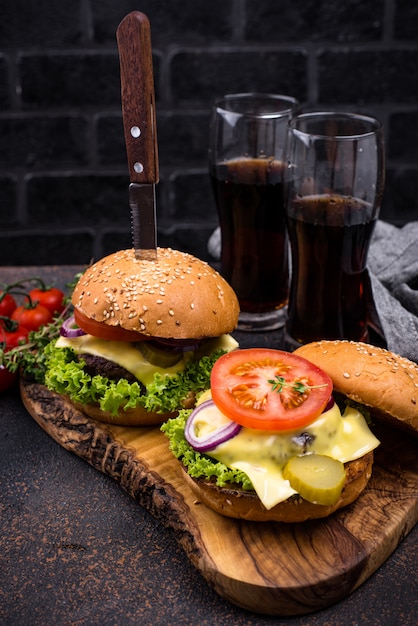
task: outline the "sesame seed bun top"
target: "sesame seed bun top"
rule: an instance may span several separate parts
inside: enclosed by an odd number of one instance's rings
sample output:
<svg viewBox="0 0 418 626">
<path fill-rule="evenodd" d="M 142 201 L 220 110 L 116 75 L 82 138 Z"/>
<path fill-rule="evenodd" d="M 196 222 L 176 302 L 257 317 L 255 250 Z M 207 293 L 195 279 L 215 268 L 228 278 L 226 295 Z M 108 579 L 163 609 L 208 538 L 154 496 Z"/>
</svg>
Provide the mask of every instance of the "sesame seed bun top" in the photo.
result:
<svg viewBox="0 0 418 626">
<path fill-rule="evenodd" d="M 231 332 L 236 328 L 239 314 L 239 305 L 235 293 L 226 281 L 206 263 L 189 254 L 167 248 L 159 248 L 157 261 L 136 259 L 133 249 L 122 250 L 105 257 L 88 268 L 77 283 L 72 296 L 72 303 L 83 314 L 96 321 L 134 331 L 150 336 L 179 339 L 199 339 L 205 337 L 212 337 Z"/>
<path fill-rule="evenodd" d="M 332 380 L 335 389 L 355 401 L 369 407 L 373 416 L 385 421 L 418 437 L 418 364 L 382 348 L 359 342 L 323 340 L 304 345 L 298 348 L 295 353 L 307 359 L 328 373 Z"/>
</svg>

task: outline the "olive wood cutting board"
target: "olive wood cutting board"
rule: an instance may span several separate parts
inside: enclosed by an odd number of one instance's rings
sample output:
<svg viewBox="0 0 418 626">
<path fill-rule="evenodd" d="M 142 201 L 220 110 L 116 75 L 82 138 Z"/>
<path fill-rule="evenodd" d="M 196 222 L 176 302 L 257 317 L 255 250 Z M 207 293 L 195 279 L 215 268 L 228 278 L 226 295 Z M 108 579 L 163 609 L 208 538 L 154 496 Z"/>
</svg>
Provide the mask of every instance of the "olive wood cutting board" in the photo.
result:
<svg viewBox="0 0 418 626">
<path fill-rule="evenodd" d="M 338 602 L 359 587 L 390 555 L 418 520 L 418 440 L 382 425 L 373 429 L 382 442 L 376 452 L 372 477 L 367 488 L 356 502 L 326 519 L 297 524 L 261 523 L 234 520 L 220 516 L 199 503 L 183 479 L 180 465 L 169 450 L 167 437 L 156 427 L 119 427 L 102 424 L 85 416 L 64 400 L 40 385 L 22 381 L 21 396 L 28 411 L 43 429 L 64 448 L 78 455 L 100 471 L 116 480 L 122 488 L 167 527 L 171 528 L 190 560 L 216 592 L 236 605 L 257 613 L 286 616 L 310 613 Z"/>
</svg>

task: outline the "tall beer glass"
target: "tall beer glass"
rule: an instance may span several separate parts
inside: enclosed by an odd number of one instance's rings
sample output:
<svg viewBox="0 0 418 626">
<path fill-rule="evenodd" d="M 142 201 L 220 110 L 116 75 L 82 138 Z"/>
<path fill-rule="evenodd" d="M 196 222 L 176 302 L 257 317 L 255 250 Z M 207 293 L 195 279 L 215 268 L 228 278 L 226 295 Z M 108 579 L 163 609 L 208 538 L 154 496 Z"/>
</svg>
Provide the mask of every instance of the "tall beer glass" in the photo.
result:
<svg viewBox="0 0 418 626">
<path fill-rule="evenodd" d="M 366 266 L 369 244 L 379 212 L 384 188 L 384 143 L 382 126 L 376 119 L 349 113 L 318 112 L 299 115 L 290 122 L 287 152 L 288 169 L 286 210 L 292 262 L 292 273 L 286 329 L 289 337 L 296 344 L 305 343 L 320 339 L 344 339 L 360 341 L 368 341 L 367 297 L 369 284 Z"/>
<path fill-rule="evenodd" d="M 239 328 L 243 330 L 263 330 L 277 328 L 284 325 L 285 317 L 281 311 L 287 303 L 289 283 L 288 250 L 283 192 L 283 176 L 284 172 L 283 155 L 289 119 L 297 107 L 296 99 L 286 96 L 267 94 L 230 94 L 217 101 L 214 105 L 210 132 L 209 165 L 211 181 L 220 222 L 221 236 L 221 272 L 236 292 L 241 308 Z"/>
</svg>

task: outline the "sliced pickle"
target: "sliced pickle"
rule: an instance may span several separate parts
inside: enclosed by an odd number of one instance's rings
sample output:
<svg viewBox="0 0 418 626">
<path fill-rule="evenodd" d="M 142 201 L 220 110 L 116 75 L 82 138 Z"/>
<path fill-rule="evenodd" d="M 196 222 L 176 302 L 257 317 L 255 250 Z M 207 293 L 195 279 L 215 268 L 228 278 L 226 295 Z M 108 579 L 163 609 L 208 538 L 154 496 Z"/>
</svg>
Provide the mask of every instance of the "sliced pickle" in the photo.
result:
<svg viewBox="0 0 418 626">
<path fill-rule="evenodd" d="M 147 341 L 144 341 L 137 344 L 137 346 L 140 350 L 147 361 L 153 365 L 158 367 L 165 368 L 170 367 L 176 364 L 181 360 L 183 355 L 181 351 L 178 352 L 174 350 L 166 350 Z"/>
<path fill-rule="evenodd" d="M 307 455 L 292 457 L 283 469 L 283 477 L 288 480 L 292 488 L 296 490 L 300 496 L 311 503 L 325 505 L 331 505 L 337 502 L 343 488 L 345 481 L 346 475 L 343 463 L 328 456 L 316 454 L 309 454 Z"/>
</svg>

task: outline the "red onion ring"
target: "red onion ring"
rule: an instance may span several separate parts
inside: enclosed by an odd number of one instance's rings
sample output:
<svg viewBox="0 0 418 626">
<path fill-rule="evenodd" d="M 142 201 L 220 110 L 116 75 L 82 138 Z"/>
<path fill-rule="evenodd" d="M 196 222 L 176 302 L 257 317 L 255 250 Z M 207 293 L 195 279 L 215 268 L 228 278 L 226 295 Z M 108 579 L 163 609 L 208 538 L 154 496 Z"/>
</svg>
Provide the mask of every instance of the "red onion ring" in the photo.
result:
<svg viewBox="0 0 418 626">
<path fill-rule="evenodd" d="M 323 413 L 329 410 L 334 406 L 335 402 L 334 397 L 331 395 L 324 409 L 323 408 Z"/>
<path fill-rule="evenodd" d="M 196 451 L 203 452 L 213 449 L 222 443 L 237 435 L 241 428 L 239 424 L 230 420 L 224 425 L 204 437 L 197 437 L 195 434 L 195 429 L 194 427 L 196 419 L 201 411 L 214 404 L 212 400 L 207 400 L 195 408 L 193 412 L 187 420 L 184 433 L 187 441 Z"/>
<path fill-rule="evenodd" d="M 76 325 L 74 315 L 64 321 L 60 329 L 60 335 L 67 338 L 73 338 L 85 335 L 86 333 L 81 328 Z"/>
<path fill-rule="evenodd" d="M 154 337 L 150 337 L 149 341 L 158 347 L 169 351 L 180 352 L 194 351 L 199 348 L 203 341 L 202 339 L 173 339 Z"/>
</svg>

